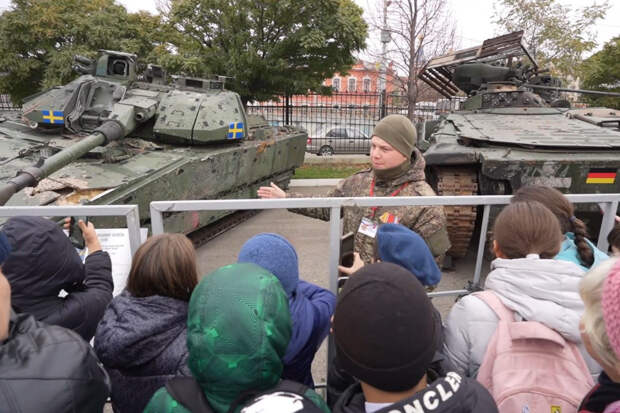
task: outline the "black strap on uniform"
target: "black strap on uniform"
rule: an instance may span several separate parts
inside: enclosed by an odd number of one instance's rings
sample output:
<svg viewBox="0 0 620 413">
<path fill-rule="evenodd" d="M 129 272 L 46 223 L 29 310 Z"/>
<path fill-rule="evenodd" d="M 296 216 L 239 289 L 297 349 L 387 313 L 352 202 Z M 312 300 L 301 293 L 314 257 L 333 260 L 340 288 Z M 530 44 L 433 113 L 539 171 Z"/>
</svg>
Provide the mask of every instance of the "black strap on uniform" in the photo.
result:
<svg viewBox="0 0 620 413">
<path fill-rule="evenodd" d="M 193 413 L 214 413 L 206 398 L 202 389 L 197 381 L 192 377 L 176 377 L 167 381 L 165 387 L 171 396 L 184 407 Z"/>
<path fill-rule="evenodd" d="M 306 392 L 310 389 L 304 384 L 289 380 L 284 379 L 279 382 L 270 392 L 279 391 L 287 392 L 300 395 L 300 396 L 304 396 Z"/>
</svg>

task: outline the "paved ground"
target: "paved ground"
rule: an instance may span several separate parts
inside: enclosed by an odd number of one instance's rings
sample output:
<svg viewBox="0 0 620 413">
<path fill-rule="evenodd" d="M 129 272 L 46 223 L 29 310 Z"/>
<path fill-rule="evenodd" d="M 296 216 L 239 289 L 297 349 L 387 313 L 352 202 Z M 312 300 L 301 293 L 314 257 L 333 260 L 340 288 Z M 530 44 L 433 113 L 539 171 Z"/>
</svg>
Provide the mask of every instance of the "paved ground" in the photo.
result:
<svg viewBox="0 0 620 413">
<path fill-rule="evenodd" d="M 289 212 L 285 210 L 265 210 L 239 226 L 234 228 L 203 246 L 198 251 L 198 260 L 200 273 L 205 274 L 221 266 L 235 262 L 239 251 L 243 243 L 252 236 L 262 232 L 276 232 L 287 238 L 294 246 L 298 252 L 300 269 L 300 277 L 310 282 L 326 287 L 328 283 L 328 223 Z M 473 255 L 457 262 L 454 271 L 444 271 L 438 290 L 451 290 L 463 288 L 473 276 L 474 259 Z M 324 383 L 326 379 L 326 347 L 325 342 L 317 355 L 313 367 L 313 375 L 317 383 Z M 295 192 L 316 196 L 324 194 L 332 187 L 326 186 L 320 187 L 294 187 Z M 433 298 L 434 303 L 440 310 L 444 318 L 454 301 L 454 297 Z M 488 270 L 488 263 L 484 267 Z"/>
</svg>

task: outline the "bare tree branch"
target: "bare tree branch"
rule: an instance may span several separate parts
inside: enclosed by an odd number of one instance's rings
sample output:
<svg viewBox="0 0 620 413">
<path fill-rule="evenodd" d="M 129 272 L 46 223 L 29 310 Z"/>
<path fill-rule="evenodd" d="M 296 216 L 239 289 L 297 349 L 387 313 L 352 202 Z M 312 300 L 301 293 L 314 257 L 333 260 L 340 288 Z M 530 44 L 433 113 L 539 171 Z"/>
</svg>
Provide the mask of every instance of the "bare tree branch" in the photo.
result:
<svg viewBox="0 0 620 413">
<path fill-rule="evenodd" d="M 458 47 L 455 40 L 456 26 L 448 9 L 448 0 L 391 0 L 388 8 L 387 25 L 392 39 L 387 48 L 387 57 L 396 73 L 391 82 L 394 87 L 407 97 L 408 113 L 409 118 L 414 120 L 415 103 L 420 100 L 422 94 L 426 100 L 435 93 L 427 90 L 426 85 L 418 81 L 417 75 L 431 57 L 443 54 Z M 369 23 L 371 32 L 378 33 L 382 29 L 383 21 L 382 2 L 378 1 Z M 375 59 L 379 59 L 381 55 L 380 50 L 370 50 L 369 54 Z"/>
</svg>

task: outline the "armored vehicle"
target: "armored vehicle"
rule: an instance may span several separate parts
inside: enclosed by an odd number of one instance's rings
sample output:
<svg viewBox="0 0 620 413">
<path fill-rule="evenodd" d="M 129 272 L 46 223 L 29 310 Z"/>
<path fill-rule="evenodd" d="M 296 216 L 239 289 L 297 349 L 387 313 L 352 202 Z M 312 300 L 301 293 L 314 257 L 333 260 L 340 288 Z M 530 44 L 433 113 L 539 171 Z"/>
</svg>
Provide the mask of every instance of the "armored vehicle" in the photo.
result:
<svg viewBox="0 0 620 413">
<path fill-rule="evenodd" d="M 132 54 L 102 50 L 95 61 L 76 55 L 73 68 L 82 75 L 66 85 L 48 90 L 30 98 L 24 103 L 22 113 L 13 114 L 3 113 L 0 119 L 0 204 L 29 206 L 79 204 L 95 205 L 118 204 L 138 204 L 142 222 L 148 224 L 149 203 L 154 200 L 241 198 L 255 198 L 257 187 L 273 181 L 286 186 L 295 169 L 303 163 L 307 133 L 288 127 L 273 128 L 261 117 L 247 115 L 238 94 L 224 89 L 224 78 L 204 79 L 173 76 L 173 85 L 166 84 L 166 75 L 160 66 L 149 65 L 143 75 L 137 74 L 137 57 Z M 171 213 L 165 217 L 166 230 L 187 233 L 216 221 L 229 212 Z"/>
<path fill-rule="evenodd" d="M 418 146 L 424 151 L 430 183 L 441 195 L 500 195 L 513 193 L 522 186 L 530 184 L 548 185 L 567 193 L 607 193 L 620 192 L 616 176 L 620 165 L 620 111 L 604 108 L 570 109 L 570 102 L 561 96 L 559 92 L 573 90 L 560 88 L 560 81 L 539 68 L 521 42 L 522 32 L 513 33 L 487 40 L 480 46 L 462 50 L 430 60 L 418 77 L 447 98 L 465 97 L 460 109 L 443 116 L 440 120 L 419 125 L 420 135 Z M 447 211 L 452 248 L 450 254 L 456 257 L 465 255 L 475 226 L 477 207 L 449 207 Z M 579 91 L 585 93 L 606 93 L 602 92 Z M 590 217 L 595 220 L 598 211 Z"/>
</svg>

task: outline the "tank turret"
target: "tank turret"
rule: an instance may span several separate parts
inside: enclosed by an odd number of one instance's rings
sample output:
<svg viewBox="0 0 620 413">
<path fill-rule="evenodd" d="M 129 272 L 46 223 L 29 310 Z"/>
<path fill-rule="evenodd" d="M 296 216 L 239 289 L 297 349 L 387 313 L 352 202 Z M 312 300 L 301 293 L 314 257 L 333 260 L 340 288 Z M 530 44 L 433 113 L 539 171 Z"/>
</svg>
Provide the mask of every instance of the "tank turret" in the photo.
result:
<svg viewBox="0 0 620 413">
<path fill-rule="evenodd" d="M 138 202 L 146 219 L 149 201 L 157 199 L 205 199 L 222 197 L 253 197 L 253 189 L 271 180 L 286 185 L 295 168 L 303 163 L 306 133 L 293 128 L 273 128 L 261 117 L 247 115 L 239 95 L 224 88 L 224 78 L 205 79 L 174 75 L 172 84 L 166 84 L 167 76 L 161 67 L 150 64 L 142 75 L 138 72 L 137 55 L 102 49 L 95 60 L 80 56 L 74 58 L 73 68 L 80 76 L 66 85 L 53 88 L 28 98 L 23 105 L 21 116 L 3 116 L 7 121 L 0 123 L 0 204 L 31 205 L 78 203 L 97 204 Z M 216 220 L 213 213 L 197 215 L 192 219 L 170 216 L 177 230 L 186 232 Z"/>
</svg>

